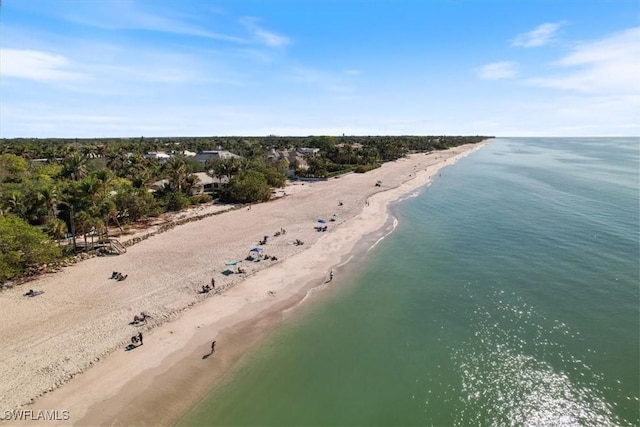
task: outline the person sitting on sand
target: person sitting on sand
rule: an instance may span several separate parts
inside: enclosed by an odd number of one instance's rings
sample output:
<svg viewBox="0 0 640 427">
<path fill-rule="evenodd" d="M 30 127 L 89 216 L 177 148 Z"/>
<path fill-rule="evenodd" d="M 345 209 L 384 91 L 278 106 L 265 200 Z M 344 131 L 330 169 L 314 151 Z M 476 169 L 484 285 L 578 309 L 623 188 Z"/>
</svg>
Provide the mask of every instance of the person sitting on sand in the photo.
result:
<svg viewBox="0 0 640 427">
<path fill-rule="evenodd" d="M 24 296 L 28 296 L 30 297 L 36 295 L 36 292 L 32 289 L 30 289 L 26 294 L 25 292 Z"/>
<path fill-rule="evenodd" d="M 152 317 L 150 316 L 144 312 L 141 312 L 140 315 L 134 315 L 133 324 L 137 324 L 141 322 L 147 322 L 147 318 L 148 318 Z"/>
<path fill-rule="evenodd" d="M 116 271 L 115 271 L 113 272 L 112 273 L 112 277 L 111 275 L 110 279 L 116 279 L 120 273 Z"/>
<path fill-rule="evenodd" d="M 117 280 L 119 281 L 123 281 L 129 276 L 127 275 L 129 274 L 125 275 L 120 274 Z"/>
</svg>

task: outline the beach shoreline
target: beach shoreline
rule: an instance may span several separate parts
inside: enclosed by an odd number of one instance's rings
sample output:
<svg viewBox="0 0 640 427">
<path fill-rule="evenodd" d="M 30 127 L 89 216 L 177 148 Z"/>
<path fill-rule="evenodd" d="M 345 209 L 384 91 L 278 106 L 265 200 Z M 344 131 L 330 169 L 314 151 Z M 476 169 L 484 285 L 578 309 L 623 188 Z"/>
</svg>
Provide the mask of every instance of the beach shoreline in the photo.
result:
<svg viewBox="0 0 640 427">
<path fill-rule="evenodd" d="M 364 237 L 381 229 L 389 220 L 389 204 L 428 184 L 433 174 L 485 145 L 486 141 L 428 154 L 419 154 L 385 165 L 377 172 L 309 185 L 276 202 L 253 206 L 253 210 L 239 210 L 185 225 L 131 247 L 130 271 L 149 274 L 150 292 L 139 292 L 125 311 L 131 313 L 150 300 L 158 301 L 156 312 L 161 314 L 156 325 L 144 326 L 145 345 L 130 352 L 111 350 L 107 357 L 95 356 L 89 368 L 61 387 L 62 383 L 27 407 L 32 410 L 68 410 L 72 418 L 52 424 L 94 425 L 169 424 L 174 422 L 208 392 L 214 384 L 221 384 L 242 360 L 242 356 L 258 342 L 314 289 L 326 282 L 328 272 L 350 259 L 355 248 Z M 306 242 L 305 247 L 293 247 L 289 241 L 278 244 L 279 240 L 264 246 L 264 250 L 278 256 L 279 261 L 264 268 L 264 261 L 246 278 L 232 278 L 220 285 L 228 289 L 212 298 L 202 297 L 194 298 L 193 292 L 204 279 L 202 266 L 207 257 L 194 254 L 193 266 L 176 264 L 171 253 L 163 253 L 159 243 L 177 238 L 179 233 L 189 234 L 185 244 L 206 245 L 206 240 L 196 240 L 203 229 L 214 230 L 212 240 L 224 246 L 219 253 L 240 253 L 249 243 L 247 233 L 221 237 L 231 233 L 227 227 L 221 230 L 213 222 L 225 222 L 242 226 L 257 212 L 257 219 L 276 218 L 269 223 L 244 227 L 255 236 L 259 228 L 275 229 L 287 227 L 287 239 L 300 238 Z M 318 233 L 312 230 L 318 213 L 328 217 L 336 197 L 342 198 L 348 207 L 338 214 L 339 219 L 328 233 Z M 87 260 L 86 271 L 109 271 L 114 263 L 103 259 Z M 125 303 L 128 292 L 112 291 L 100 296 L 113 306 Z M 60 286 L 67 271 L 58 275 L 40 279 L 40 286 Z M 10 350 L 18 348 L 26 340 L 12 329 Z M 169 281 L 171 286 L 153 290 L 154 279 Z M 159 260 L 158 268 L 145 271 L 142 260 L 152 263 Z M 206 358 L 212 339 L 218 342 L 217 352 Z M 122 332 L 120 338 L 104 344 L 122 349 Z M 62 313 L 51 320 L 73 321 L 73 316 Z M 374 189 L 371 182 L 383 177 L 384 188 Z M 122 318 L 125 314 L 117 310 L 109 320 Z M 297 214 L 287 213 L 287 207 L 300 209 Z M 210 274 L 220 274 L 220 268 L 217 264 Z M 19 321 L 8 327 L 13 328 L 25 325 Z M 70 287 L 74 287 L 74 277 L 69 277 Z M 103 326 L 103 335 L 112 331 Z M 188 254 L 202 248 L 184 250 Z M 176 299 L 174 312 L 170 301 Z M 16 309 L 12 314 L 26 315 Z M 36 348 L 37 342 L 25 346 Z M 132 328 L 125 336 L 136 331 Z"/>
</svg>

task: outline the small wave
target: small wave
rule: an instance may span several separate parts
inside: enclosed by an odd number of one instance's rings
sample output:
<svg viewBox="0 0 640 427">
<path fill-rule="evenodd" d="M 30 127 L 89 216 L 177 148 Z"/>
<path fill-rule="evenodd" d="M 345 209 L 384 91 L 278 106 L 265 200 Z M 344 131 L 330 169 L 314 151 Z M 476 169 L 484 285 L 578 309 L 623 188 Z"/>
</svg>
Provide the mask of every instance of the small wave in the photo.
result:
<svg viewBox="0 0 640 427">
<path fill-rule="evenodd" d="M 408 194 L 401 196 L 398 200 L 398 202 L 402 202 L 419 196 L 420 195 L 420 191 L 418 190 L 416 190 Z"/>
<path fill-rule="evenodd" d="M 399 223 L 398 219 L 396 217 L 392 217 L 393 222 L 390 230 L 382 236 L 375 242 L 372 245 L 367 251 L 368 252 L 375 248 L 379 243 L 394 231 L 397 227 Z"/>
<path fill-rule="evenodd" d="M 329 282 L 325 280 L 321 283 L 308 289 L 305 294 L 301 299 L 291 306 L 282 310 L 282 313 L 285 314 L 295 309 L 304 303 L 310 297 L 316 293 L 320 292 L 326 289 Z M 339 268 L 347 264 L 353 259 L 353 255 L 350 255 L 346 260 L 334 266 L 333 268 Z"/>
</svg>

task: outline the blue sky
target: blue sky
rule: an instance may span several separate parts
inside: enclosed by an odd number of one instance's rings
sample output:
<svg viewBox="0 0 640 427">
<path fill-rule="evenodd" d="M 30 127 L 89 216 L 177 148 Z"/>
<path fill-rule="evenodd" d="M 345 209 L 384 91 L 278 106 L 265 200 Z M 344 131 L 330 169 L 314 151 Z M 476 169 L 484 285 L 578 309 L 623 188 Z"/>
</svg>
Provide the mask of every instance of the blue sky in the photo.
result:
<svg viewBox="0 0 640 427">
<path fill-rule="evenodd" d="M 609 136 L 640 135 L 640 3 L 636 0 L 422 0 L 322 0 L 256 1 L 146 0 L 2 0 L 0 12 L 0 137 L 110 137 L 240 135 L 383 135 Z"/>
</svg>

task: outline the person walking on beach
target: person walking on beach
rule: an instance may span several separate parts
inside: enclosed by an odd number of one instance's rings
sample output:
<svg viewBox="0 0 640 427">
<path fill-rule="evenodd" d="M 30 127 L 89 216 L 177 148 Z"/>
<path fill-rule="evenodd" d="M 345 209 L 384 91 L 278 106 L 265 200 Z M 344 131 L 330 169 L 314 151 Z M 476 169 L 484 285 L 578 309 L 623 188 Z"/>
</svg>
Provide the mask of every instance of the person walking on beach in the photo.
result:
<svg viewBox="0 0 640 427">
<path fill-rule="evenodd" d="M 211 353 L 212 355 L 215 351 L 215 349 L 216 341 L 214 340 L 211 345 Z"/>
<path fill-rule="evenodd" d="M 137 337 L 140 344 L 141 345 L 143 345 L 143 336 L 141 332 L 140 331 Z"/>
<path fill-rule="evenodd" d="M 211 282 L 211 286 L 213 290 L 215 287 L 215 280 L 212 276 Z"/>
<path fill-rule="evenodd" d="M 329 281 L 332 281 L 333 280 L 334 272 L 335 271 L 331 270 L 329 276 L 330 277 Z"/>
</svg>

